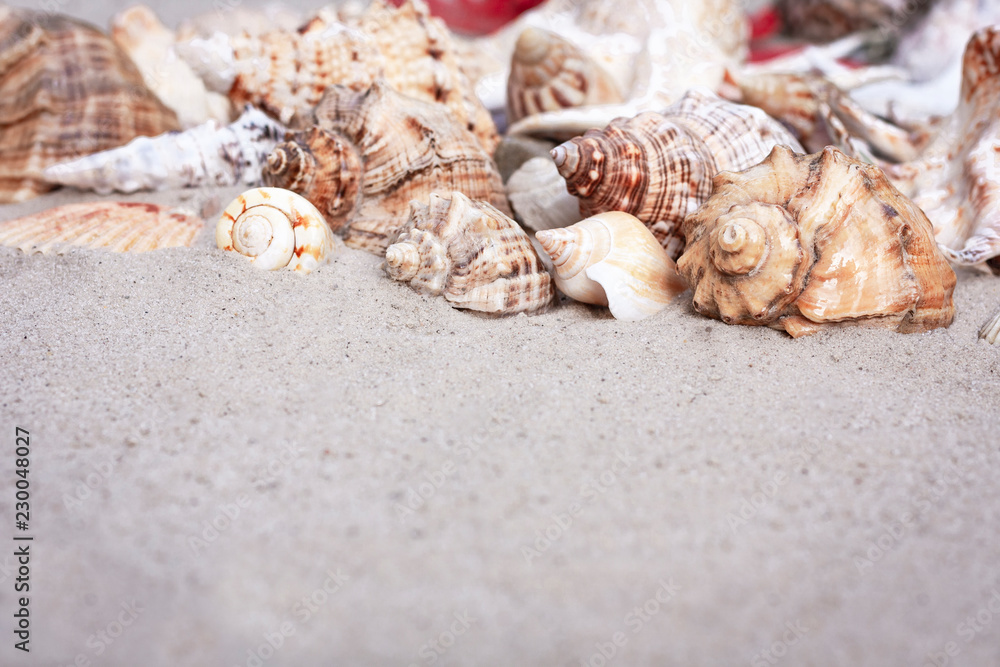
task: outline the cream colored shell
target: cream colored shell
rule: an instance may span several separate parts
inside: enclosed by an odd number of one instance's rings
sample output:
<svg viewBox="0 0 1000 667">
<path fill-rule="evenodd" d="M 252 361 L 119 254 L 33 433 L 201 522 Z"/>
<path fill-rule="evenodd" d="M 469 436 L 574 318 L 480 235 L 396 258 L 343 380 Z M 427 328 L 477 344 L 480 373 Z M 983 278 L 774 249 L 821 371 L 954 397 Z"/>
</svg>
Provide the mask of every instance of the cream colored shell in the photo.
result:
<svg viewBox="0 0 1000 667">
<path fill-rule="evenodd" d="M 256 188 L 243 193 L 227 206 L 219 219 L 216 230 L 216 243 L 221 250 L 232 251 L 244 256 L 258 268 L 268 270 L 286 268 L 302 273 L 309 273 L 320 265 L 336 248 L 337 242 L 323 217 L 315 207 L 299 195 L 279 188 Z"/>
<path fill-rule="evenodd" d="M 998 313 L 985 323 L 980 330 L 979 337 L 986 340 L 989 344 L 994 344 L 1000 334 L 1000 310 Z"/>
<path fill-rule="evenodd" d="M 687 288 L 674 263 L 650 231 L 635 216 L 620 212 L 606 212 L 586 219 L 566 228 L 538 231 L 536 237 L 554 262 L 556 286 L 566 295 L 581 302 L 608 306 L 616 319 L 628 321 L 640 320 L 660 312 L 675 297 Z"/>
<path fill-rule="evenodd" d="M 508 199 L 517 219 L 526 227 L 533 230 L 549 229 L 569 226 L 581 219 L 578 200 L 567 191 L 565 182 L 550 157 L 538 157 L 528 160 L 510 176 L 505 186 Z"/>
</svg>

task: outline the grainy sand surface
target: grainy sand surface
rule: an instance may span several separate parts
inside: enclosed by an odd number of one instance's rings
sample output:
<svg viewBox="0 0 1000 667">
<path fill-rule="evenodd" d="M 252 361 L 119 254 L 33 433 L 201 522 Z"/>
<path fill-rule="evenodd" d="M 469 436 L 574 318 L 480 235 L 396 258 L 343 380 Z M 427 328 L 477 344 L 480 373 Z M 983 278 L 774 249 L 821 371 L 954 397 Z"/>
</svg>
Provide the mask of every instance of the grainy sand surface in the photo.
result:
<svg viewBox="0 0 1000 667">
<path fill-rule="evenodd" d="M 2 539 L 13 537 L 14 426 L 31 433 L 31 654 L 12 650 L 14 548 L 0 550 L 1 664 L 142 666 L 513 665 L 853 665 L 1000 665 L 1000 347 L 977 340 L 977 329 L 1000 305 L 1000 278 L 962 272 L 955 295 L 957 315 L 952 327 L 917 336 L 847 327 L 796 340 L 771 329 L 730 326 L 694 314 L 687 294 L 658 316 L 639 323 L 618 323 L 603 310 L 566 302 L 542 316 L 492 319 L 461 311 L 388 280 L 375 256 L 346 249 L 310 276 L 263 272 L 214 248 L 213 217 L 193 247 L 129 256 L 82 250 L 37 257 L 0 247 L 0 425 L 7 440 L 0 458 Z M 240 190 L 130 196 L 217 212 Z M 89 196 L 63 192 L 0 210 L 3 219 Z M 104 24 L 114 6 L 77 2 L 64 9 Z M 193 11 L 193 1 L 162 5 L 169 22 Z"/>
</svg>

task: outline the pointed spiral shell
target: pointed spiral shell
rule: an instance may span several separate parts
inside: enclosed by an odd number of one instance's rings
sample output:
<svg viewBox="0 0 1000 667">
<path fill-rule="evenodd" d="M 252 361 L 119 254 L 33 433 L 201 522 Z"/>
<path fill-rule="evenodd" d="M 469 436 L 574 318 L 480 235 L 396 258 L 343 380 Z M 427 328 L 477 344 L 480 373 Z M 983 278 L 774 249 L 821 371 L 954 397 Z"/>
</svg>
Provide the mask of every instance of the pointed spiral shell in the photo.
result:
<svg viewBox="0 0 1000 667">
<path fill-rule="evenodd" d="M 335 248 L 335 238 L 319 211 L 305 199 L 289 191 L 277 188 L 257 188 L 243 193 L 229 204 L 220 217 L 216 230 L 216 242 L 220 249 L 236 252 L 244 256 L 258 268 L 268 270 L 286 268 L 303 273 L 308 273 L 317 267 Z"/>
</svg>

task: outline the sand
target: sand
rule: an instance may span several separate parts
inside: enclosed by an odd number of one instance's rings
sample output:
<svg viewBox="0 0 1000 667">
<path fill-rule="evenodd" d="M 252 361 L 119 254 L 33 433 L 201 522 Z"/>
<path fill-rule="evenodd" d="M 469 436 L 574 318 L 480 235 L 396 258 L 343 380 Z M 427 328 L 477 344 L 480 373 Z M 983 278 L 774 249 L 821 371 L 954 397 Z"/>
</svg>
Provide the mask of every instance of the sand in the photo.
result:
<svg viewBox="0 0 1000 667">
<path fill-rule="evenodd" d="M 961 272 L 953 326 L 917 336 L 857 328 L 833 329 L 798 341 L 771 329 L 725 325 L 695 314 L 687 294 L 654 319 L 621 324 L 601 309 L 565 302 L 544 315 L 491 320 L 390 282 L 373 255 L 345 249 L 311 276 L 261 271 L 215 249 L 209 221 L 193 247 L 130 256 L 82 250 L 46 257 L 0 248 L 0 420 L 6 439 L 0 464 L 4 540 L 14 536 L 15 426 L 31 432 L 31 653 L 13 650 L 15 559 L 10 545 L 0 555 L 1 665 L 470 665 L 991 665 L 1000 663 L 1000 347 L 977 340 L 977 329 L 1000 305 L 1000 279 Z M 235 189 L 140 194 L 126 199 L 181 203 L 210 214 L 240 191 Z M 65 190 L 0 212 L 1 219 L 92 196 Z M 67 2 L 64 10 L 103 22 L 114 8 L 107 1 L 95 8 Z M 163 14 L 176 21 L 193 3 L 164 5 Z"/>
</svg>

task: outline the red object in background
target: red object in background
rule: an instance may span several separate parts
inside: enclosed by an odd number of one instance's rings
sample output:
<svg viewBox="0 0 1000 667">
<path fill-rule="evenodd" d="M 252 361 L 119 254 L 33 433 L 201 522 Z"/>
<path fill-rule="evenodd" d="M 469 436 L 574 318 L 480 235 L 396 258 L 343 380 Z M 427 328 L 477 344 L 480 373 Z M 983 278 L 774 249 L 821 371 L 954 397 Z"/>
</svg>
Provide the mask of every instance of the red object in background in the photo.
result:
<svg viewBox="0 0 1000 667">
<path fill-rule="evenodd" d="M 477 35 L 487 34 L 493 32 L 512 20 L 525 11 L 540 4 L 544 0 L 426 0 L 432 14 L 443 19 L 451 29 L 461 33 Z M 390 0 L 394 5 L 399 6 L 404 0 Z"/>
</svg>

